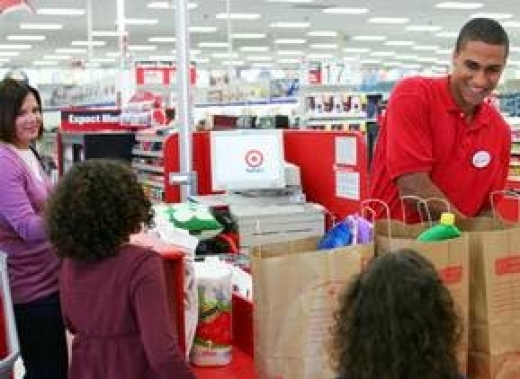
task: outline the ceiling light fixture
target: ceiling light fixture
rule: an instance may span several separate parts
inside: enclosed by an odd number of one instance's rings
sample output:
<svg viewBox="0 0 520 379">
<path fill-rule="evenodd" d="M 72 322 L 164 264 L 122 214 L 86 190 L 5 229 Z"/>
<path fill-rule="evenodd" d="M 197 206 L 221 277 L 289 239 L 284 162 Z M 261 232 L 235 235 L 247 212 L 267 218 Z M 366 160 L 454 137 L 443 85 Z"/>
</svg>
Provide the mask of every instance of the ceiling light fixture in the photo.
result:
<svg viewBox="0 0 520 379">
<path fill-rule="evenodd" d="M 353 35 L 352 40 L 361 41 L 383 41 L 387 39 L 387 37 L 385 36 L 379 36 L 371 35 L 373 36 L 363 35 L 357 35 L 359 36 L 354 36 Z"/>
<path fill-rule="evenodd" d="M 377 18 L 372 18 L 368 19 L 367 23 L 386 24 L 404 24 L 408 22 L 409 22 L 409 18 L 403 18 L 379 17 L 375 17 Z"/>
<path fill-rule="evenodd" d="M 497 20 L 502 20 L 509 19 L 513 17 L 513 14 L 507 13 L 475 13 L 470 16 L 470 18 L 489 18 Z"/>
<path fill-rule="evenodd" d="M 307 40 L 303 39 L 291 38 L 281 38 L 279 39 L 275 39 L 273 42 L 277 44 L 305 44 Z"/>
<path fill-rule="evenodd" d="M 316 37 L 337 37 L 338 33 L 336 31 L 320 30 L 316 30 L 314 31 L 310 31 L 306 34 L 309 36 Z"/>
<path fill-rule="evenodd" d="M 429 25 L 409 25 L 404 28 L 408 31 L 412 31 L 425 32 L 423 31 L 430 32 L 434 32 L 439 31 L 443 28 L 439 26 Z"/>
<path fill-rule="evenodd" d="M 219 13 L 215 15 L 216 20 L 217 19 L 224 19 L 243 20 L 253 20 L 260 19 L 260 14 L 256 13 Z"/>
<path fill-rule="evenodd" d="M 59 15 L 76 16 L 80 16 L 85 14 L 85 9 L 76 9 L 54 8 L 40 8 L 42 9 L 37 9 L 37 14 L 40 15 Z"/>
<path fill-rule="evenodd" d="M 230 36 L 234 39 L 262 39 L 267 37 L 268 36 L 264 33 L 235 33 Z"/>
<path fill-rule="evenodd" d="M 483 7 L 482 3 L 460 2 L 442 2 L 435 5 L 436 8 L 447 9 L 453 9 L 466 10 L 477 9 Z"/>
<path fill-rule="evenodd" d="M 310 23 L 308 22 L 275 22 L 268 25 L 272 28 L 306 28 L 310 27 Z"/>
<path fill-rule="evenodd" d="M 148 41 L 154 43 L 173 43 L 177 40 L 176 39 L 175 37 L 152 37 L 148 38 Z"/>
<path fill-rule="evenodd" d="M 5 38 L 10 41 L 42 41 L 46 39 L 46 36 L 40 35 L 9 35 Z"/>
<path fill-rule="evenodd" d="M 323 9 L 323 13 L 330 14 L 355 15 L 358 15 L 368 13 L 369 10 L 366 8 L 353 8 L 333 7 L 329 7 L 331 8 L 327 8 Z"/>
<path fill-rule="evenodd" d="M 20 25 L 20 29 L 31 30 L 58 30 L 63 28 L 63 24 L 48 24 L 28 23 L 21 23 Z"/>
</svg>

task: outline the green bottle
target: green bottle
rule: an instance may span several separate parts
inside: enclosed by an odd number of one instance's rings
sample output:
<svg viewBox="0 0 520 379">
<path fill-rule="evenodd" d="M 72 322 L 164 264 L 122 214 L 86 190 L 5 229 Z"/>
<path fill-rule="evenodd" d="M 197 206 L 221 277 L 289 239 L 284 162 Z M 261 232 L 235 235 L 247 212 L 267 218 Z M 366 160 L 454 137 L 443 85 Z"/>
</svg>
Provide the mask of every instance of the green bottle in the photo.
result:
<svg viewBox="0 0 520 379">
<path fill-rule="evenodd" d="M 454 225 L 455 215 L 449 212 L 443 212 L 440 218 L 439 223 L 426 230 L 420 234 L 417 238 L 418 241 L 436 241 L 454 238 L 461 236 L 461 231 Z"/>
</svg>

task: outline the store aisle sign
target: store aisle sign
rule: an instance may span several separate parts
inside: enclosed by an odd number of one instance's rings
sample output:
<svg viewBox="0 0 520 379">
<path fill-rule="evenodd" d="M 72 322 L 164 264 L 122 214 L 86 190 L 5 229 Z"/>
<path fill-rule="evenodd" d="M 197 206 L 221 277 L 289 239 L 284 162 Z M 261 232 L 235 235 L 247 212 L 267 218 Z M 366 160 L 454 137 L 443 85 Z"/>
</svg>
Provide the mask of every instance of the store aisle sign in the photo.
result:
<svg viewBox="0 0 520 379">
<path fill-rule="evenodd" d="M 28 0 L 0 0 L 0 15 L 3 14 L 8 13 L 8 12 L 20 9 L 26 9 L 32 12 L 33 14 L 35 9 L 32 1 Z"/>
<path fill-rule="evenodd" d="M 100 110 L 102 109 L 94 110 L 72 110 L 63 110 L 61 113 L 61 129 L 67 131 L 93 131 L 106 130 L 121 129 L 120 118 L 120 109 Z"/>
<path fill-rule="evenodd" d="M 148 85 L 161 86 L 168 86 L 176 82 L 175 75 L 177 70 L 175 62 L 170 61 L 139 61 L 135 63 L 135 76 L 136 84 L 142 86 Z M 196 83 L 196 66 L 192 63 L 189 68 L 190 84 L 195 85 Z"/>
</svg>

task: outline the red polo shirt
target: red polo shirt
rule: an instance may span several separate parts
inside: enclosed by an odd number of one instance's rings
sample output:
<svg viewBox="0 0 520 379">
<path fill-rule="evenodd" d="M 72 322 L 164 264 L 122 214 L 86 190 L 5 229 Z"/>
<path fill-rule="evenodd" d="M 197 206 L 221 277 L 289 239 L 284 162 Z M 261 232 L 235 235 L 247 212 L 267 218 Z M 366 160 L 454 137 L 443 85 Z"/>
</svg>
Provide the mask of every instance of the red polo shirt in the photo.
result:
<svg viewBox="0 0 520 379">
<path fill-rule="evenodd" d="M 491 105 L 484 103 L 479 106 L 472 121 L 468 124 L 461 109 L 455 102 L 449 90 L 449 77 L 439 78 L 412 77 L 402 80 L 394 89 L 389 100 L 385 120 L 381 126 L 373 158 L 370 188 L 370 198 L 382 200 L 389 205 L 391 218 L 403 219 L 403 212 L 395 180 L 403 175 L 420 172 L 428 172 L 432 181 L 446 196 L 457 209 L 468 216 L 474 216 L 481 210 L 489 207 L 489 196 L 492 191 L 503 189 L 508 174 L 511 142 L 511 135 L 509 127 L 498 112 Z M 417 212 L 412 209 L 407 209 L 406 222 L 420 221 Z M 384 213 L 379 213 L 379 217 L 385 217 Z"/>
</svg>

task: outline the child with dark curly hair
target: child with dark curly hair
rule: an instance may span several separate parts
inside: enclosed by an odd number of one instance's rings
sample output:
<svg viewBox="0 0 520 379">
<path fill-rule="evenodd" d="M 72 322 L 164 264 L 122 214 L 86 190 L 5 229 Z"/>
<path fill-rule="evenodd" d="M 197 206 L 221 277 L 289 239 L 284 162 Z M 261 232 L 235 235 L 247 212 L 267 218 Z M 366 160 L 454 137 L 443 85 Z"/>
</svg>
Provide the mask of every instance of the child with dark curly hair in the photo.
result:
<svg viewBox="0 0 520 379">
<path fill-rule="evenodd" d="M 382 255 L 372 260 L 367 269 L 357 276 L 340 296 L 340 305 L 335 315 L 332 346 L 332 358 L 340 379 L 459 379 L 456 355 L 456 349 L 461 333 L 461 324 L 450 293 L 444 285 L 430 262 L 412 250 L 403 249 L 395 252 Z"/>
<path fill-rule="evenodd" d="M 66 325 L 74 336 L 69 377 L 75 379 L 182 379 L 194 377 L 179 349 L 167 303 L 165 280 L 161 257 L 151 249 L 129 243 L 130 235 L 139 231 L 143 224 L 150 224 L 152 217 L 151 205 L 131 169 L 121 162 L 95 158 L 75 165 L 60 182 L 50 200 L 47 212 L 50 238 L 63 260 L 60 278 L 62 308 Z"/>
</svg>

